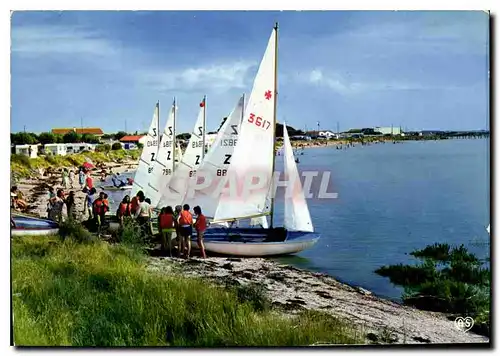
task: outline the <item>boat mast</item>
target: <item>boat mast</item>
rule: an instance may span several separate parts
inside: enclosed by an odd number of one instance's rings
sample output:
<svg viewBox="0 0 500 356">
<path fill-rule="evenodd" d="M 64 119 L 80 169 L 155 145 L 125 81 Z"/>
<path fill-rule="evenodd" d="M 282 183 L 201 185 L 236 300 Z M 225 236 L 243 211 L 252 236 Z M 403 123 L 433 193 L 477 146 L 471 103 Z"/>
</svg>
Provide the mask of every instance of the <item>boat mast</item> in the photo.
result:
<svg viewBox="0 0 500 356">
<path fill-rule="evenodd" d="M 175 170 L 176 166 L 175 156 L 176 158 L 176 148 L 177 150 L 176 141 L 176 99 L 174 96 L 173 107 L 173 129 L 172 148 L 172 153 L 173 151 L 172 157 L 173 161 L 172 168 L 172 174 Z"/>
<path fill-rule="evenodd" d="M 276 22 L 274 27 L 275 33 L 275 46 L 274 85 L 274 114 L 273 123 L 274 121 L 273 130 L 273 136 L 272 161 L 272 184 L 274 184 L 275 159 L 276 132 L 277 120 L 277 77 L 278 69 L 277 71 L 278 59 L 278 22 Z M 273 228 L 274 200 L 274 197 L 272 193 L 271 195 L 270 218 L 270 228 Z"/>
<path fill-rule="evenodd" d="M 157 143 L 157 147 L 159 150 L 160 137 L 159 133 L 160 127 L 160 110 L 159 99 L 157 102 L 157 126 L 156 133 Z"/>
<path fill-rule="evenodd" d="M 206 129 L 206 96 L 205 94 L 203 101 L 203 125 L 202 150 L 202 155 L 201 157 L 203 161 L 205 154 L 205 147 L 206 141 L 205 143 Z"/>
<path fill-rule="evenodd" d="M 245 93 L 243 93 L 242 98 L 242 107 L 241 116 L 240 125 L 242 124 L 244 117 L 245 101 Z"/>
</svg>

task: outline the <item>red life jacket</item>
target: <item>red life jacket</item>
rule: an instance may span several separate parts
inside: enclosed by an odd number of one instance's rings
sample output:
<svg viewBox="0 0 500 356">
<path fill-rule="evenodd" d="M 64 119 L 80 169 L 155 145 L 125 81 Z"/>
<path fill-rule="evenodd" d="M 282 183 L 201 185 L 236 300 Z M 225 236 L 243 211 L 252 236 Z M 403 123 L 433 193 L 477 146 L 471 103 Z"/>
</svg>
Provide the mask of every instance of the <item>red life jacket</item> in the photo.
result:
<svg viewBox="0 0 500 356">
<path fill-rule="evenodd" d="M 131 214 L 131 208 L 130 203 L 120 203 L 119 210 L 119 216 L 130 216 Z"/>
<path fill-rule="evenodd" d="M 100 215 L 101 215 L 105 214 L 107 210 L 107 206 L 104 201 L 100 199 L 96 199 L 94 203 L 94 206 L 95 214 Z"/>
<path fill-rule="evenodd" d="M 174 218 L 172 214 L 161 214 L 159 224 L 160 222 L 160 228 L 163 229 L 169 229 L 174 228 Z"/>
</svg>

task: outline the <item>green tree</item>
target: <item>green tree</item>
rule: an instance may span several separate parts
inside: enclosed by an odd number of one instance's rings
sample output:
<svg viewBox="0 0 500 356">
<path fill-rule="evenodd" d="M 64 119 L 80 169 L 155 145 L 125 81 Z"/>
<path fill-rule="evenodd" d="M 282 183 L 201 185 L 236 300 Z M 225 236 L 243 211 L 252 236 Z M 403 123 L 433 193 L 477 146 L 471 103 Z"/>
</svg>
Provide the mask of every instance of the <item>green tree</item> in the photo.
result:
<svg viewBox="0 0 500 356">
<path fill-rule="evenodd" d="M 54 134 L 56 141 L 55 139 L 55 143 L 64 143 L 64 136 L 60 134 Z"/>
<path fill-rule="evenodd" d="M 191 135 L 190 133 L 181 133 L 183 134 L 178 134 L 176 137 L 177 139 L 186 140 L 190 139 Z"/>
<path fill-rule="evenodd" d="M 90 134 L 83 134 L 81 138 L 82 141 L 86 143 L 88 143 L 95 144 L 100 142 L 99 138 L 97 136 Z"/>
<path fill-rule="evenodd" d="M 115 142 L 111 147 L 112 150 L 121 150 L 122 148 L 122 147 L 121 143 L 117 142 Z"/>
<path fill-rule="evenodd" d="M 70 131 L 63 136 L 63 139 L 64 143 L 76 143 L 81 142 L 81 135 L 80 135 L 73 131 Z"/>
<path fill-rule="evenodd" d="M 117 140 L 119 140 L 125 136 L 129 135 L 127 133 L 123 131 L 120 131 L 118 132 L 114 135 L 114 138 Z"/>
<path fill-rule="evenodd" d="M 15 145 L 34 144 L 38 142 L 36 135 L 32 133 L 20 132 L 16 133 L 11 133 L 11 143 Z"/>
<path fill-rule="evenodd" d="M 42 132 L 39 136 L 38 138 L 40 143 L 45 145 L 46 144 L 57 143 L 57 136 L 50 132 Z"/>
</svg>

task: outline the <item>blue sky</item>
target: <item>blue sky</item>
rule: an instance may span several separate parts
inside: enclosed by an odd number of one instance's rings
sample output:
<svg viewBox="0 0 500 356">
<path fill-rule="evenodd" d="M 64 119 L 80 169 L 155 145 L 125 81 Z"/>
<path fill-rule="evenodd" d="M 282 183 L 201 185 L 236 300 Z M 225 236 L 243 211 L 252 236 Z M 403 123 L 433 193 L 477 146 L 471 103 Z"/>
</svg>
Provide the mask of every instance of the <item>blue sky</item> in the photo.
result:
<svg viewBox="0 0 500 356">
<path fill-rule="evenodd" d="M 36 132 L 47 131 L 54 127 L 79 127 L 81 117 L 85 126 L 101 127 L 106 133 L 124 130 L 126 121 L 128 131 L 145 130 L 151 119 L 156 101 L 160 100 L 162 126 L 174 95 L 179 105 L 178 126 L 181 131 L 191 131 L 203 96 L 207 94 L 207 120 L 210 130 L 216 128 L 221 118 L 229 113 L 243 92 L 248 94 L 275 21 L 279 21 L 279 87 L 278 120 L 298 128 L 315 128 L 318 120 L 321 127 L 335 130 L 338 121 L 341 129 L 395 125 L 410 129 L 488 129 L 488 46 L 488 15 L 483 12 L 380 11 L 268 12 L 165 12 L 112 11 L 106 12 L 75 11 L 67 12 L 39 12 L 15 12 L 12 17 L 11 72 L 11 132 L 26 130 Z"/>
</svg>

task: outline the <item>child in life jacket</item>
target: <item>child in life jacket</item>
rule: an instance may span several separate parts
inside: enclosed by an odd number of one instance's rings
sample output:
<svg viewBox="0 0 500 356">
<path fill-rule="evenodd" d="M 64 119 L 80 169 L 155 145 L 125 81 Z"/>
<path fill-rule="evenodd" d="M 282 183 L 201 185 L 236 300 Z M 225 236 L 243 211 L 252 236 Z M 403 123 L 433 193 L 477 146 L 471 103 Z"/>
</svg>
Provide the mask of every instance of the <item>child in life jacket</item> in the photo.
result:
<svg viewBox="0 0 500 356">
<path fill-rule="evenodd" d="M 130 196 L 126 195 L 123 199 L 119 206 L 117 210 L 117 216 L 119 220 L 120 226 L 123 227 L 124 219 L 131 216 L 131 211 Z"/>
<path fill-rule="evenodd" d="M 95 222 L 99 233 L 102 226 L 102 223 L 104 220 L 105 213 L 109 210 L 109 207 L 107 203 L 106 195 L 104 192 L 100 192 L 99 197 L 95 200 L 93 204 L 94 216 Z"/>
<path fill-rule="evenodd" d="M 205 231 L 206 231 L 207 225 L 206 217 L 202 214 L 201 207 L 197 206 L 193 208 L 193 210 L 197 217 L 196 218 L 196 222 L 195 220 L 194 226 L 197 232 L 197 243 L 203 258 L 206 258 L 205 248 L 204 246 L 203 239 Z"/>
<path fill-rule="evenodd" d="M 184 257 L 188 259 L 190 257 L 191 245 L 191 241 L 193 220 L 192 215 L 189 210 L 190 210 L 189 204 L 184 204 L 183 209 L 180 213 L 179 218 L 178 216 L 179 231 L 181 235 L 181 249 L 180 253 L 184 254 Z"/>
<path fill-rule="evenodd" d="M 168 206 L 161 209 L 161 212 L 158 217 L 158 223 L 159 229 L 161 236 L 161 250 L 164 251 L 166 243 L 168 242 L 169 252 L 170 257 L 172 257 L 172 241 L 173 233 L 176 231 L 175 226 L 174 212 L 171 206 Z"/>
</svg>

